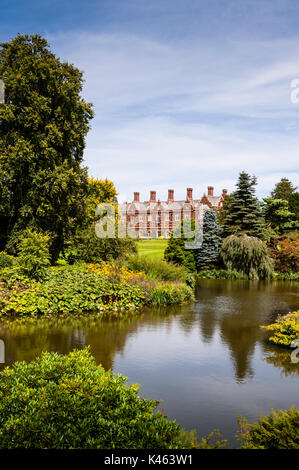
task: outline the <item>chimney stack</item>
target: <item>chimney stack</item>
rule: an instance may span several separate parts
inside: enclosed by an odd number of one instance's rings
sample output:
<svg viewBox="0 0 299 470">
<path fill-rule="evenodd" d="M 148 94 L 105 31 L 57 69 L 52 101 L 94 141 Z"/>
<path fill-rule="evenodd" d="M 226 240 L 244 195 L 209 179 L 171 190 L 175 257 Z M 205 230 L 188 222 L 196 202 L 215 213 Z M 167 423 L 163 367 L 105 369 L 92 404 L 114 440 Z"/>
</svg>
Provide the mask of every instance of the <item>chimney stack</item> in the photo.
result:
<svg viewBox="0 0 299 470">
<path fill-rule="evenodd" d="M 150 193 L 150 202 L 156 202 L 156 191 L 151 190 Z"/>
<path fill-rule="evenodd" d="M 173 202 L 174 200 L 174 190 L 172 189 L 168 189 L 168 202 Z"/>
<path fill-rule="evenodd" d="M 193 188 L 187 188 L 187 200 L 189 201 L 193 199 L 193 194 L 192 196 L 193 190 Z"/>
<path fill-rule="evenodd" d="M 227 194 L 228 190 L 227 192 L 227 189 L 223 189 L 222 192 L 222 197 L 224 198 Z"/>
<path fill-rule="evenodd" d="M 134 202 L 140 202 L 140 193 L 138 192 L 134 192 Z"/>
<path fill-rule="evenodd" d="M 208 186 L 208 196 L 213 196 L 214 194 L 214 187 L 212 186 Z"/>
</svg>

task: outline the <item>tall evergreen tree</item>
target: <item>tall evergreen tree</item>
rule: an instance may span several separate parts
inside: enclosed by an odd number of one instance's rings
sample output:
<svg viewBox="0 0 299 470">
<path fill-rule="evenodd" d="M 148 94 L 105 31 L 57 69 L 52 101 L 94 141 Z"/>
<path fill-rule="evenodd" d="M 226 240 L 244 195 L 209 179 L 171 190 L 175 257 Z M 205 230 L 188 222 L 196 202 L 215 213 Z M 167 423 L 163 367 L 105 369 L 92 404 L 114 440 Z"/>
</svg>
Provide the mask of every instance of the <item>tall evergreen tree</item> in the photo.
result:
<svg viewBox="0 0 299 470">
<path fill-rule="evenodd" d="M 197 271 L 213 267 L 216 265 L 219 257 L 219 253 L 221 246 L 221 237 L 219 236 L 221 229 L 218 223 L 216 214 L 214 210 L 207 210 L 204 215 L 203 224 L 203 240 L 202 245 L 199 249 L 195 250 L 195 255 L 196 265 Z"/>
<path fill-rule="evenodd" d="M 87 190 L 87 170 L 81 167 L 86 136 L 93 113 L 91 104 L 85 102 L 80 96 L 83 81 L 82 72 L 70 64 L 61 61 L 50 51 L 47 41 L 38 35 L 20 35 L 8 42 L 1 44 L 0 53 L 0 76 L 5 84 L 5 103 L 0 106 L 0 244 L 12 247 L 17 244 L 20 233 L 27 227 L 46 232 L 50 237 L 50 249 L 53 261 L 57 258 L 65 239 L 84 216 L 85 194 Z"/>
<path fill-rule="evenodd" d="M 257 183 L 256 177 L 251 177 L 245 172 L 241 172 L 237 184 L 237 190 L 233 193 L 228 210 L 226 214 L 223 226 L 223 236 L 227 236 L 231 234 L 244 234 L 261 238 L 263 236 L 264 222 L 259 202 L 255 195 L 255 187 Z"/>
</svg>

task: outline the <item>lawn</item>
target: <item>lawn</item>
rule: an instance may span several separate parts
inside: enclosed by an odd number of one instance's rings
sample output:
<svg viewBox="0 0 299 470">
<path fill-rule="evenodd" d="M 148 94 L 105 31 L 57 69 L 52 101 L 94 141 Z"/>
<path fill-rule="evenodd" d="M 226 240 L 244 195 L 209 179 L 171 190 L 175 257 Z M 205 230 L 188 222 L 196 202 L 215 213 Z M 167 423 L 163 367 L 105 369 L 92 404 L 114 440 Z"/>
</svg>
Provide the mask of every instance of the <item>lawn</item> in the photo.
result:
<svg viewBox="0 0 299 470">
<path fill-rule="evenodd" d="M 163 259 L 164 255 L 164 251 L 167 245 L 167 240 L 162 240 L 158 239 L 160 240 L 142 240 L 137 242 L 138 246 L 138 254 L 142 256 L 145 256 L 158 259 Z"/>
</svg>

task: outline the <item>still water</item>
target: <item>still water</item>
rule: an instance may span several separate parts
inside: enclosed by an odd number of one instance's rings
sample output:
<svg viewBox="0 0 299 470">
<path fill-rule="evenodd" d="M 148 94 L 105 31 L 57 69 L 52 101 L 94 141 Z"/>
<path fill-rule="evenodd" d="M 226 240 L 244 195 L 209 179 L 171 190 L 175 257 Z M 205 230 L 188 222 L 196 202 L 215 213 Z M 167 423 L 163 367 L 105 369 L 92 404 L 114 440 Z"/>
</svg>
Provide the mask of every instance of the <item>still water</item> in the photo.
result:
<svg viewBox="0 0 299 470">
<path fill-rule="evenodd" d="M 141 315 L 126 320 L 106 321 L 90 316 L 32 322 L 18 326 L 9 326 L 0 323 L 0 338 L 5 341 L 6 365 L 18 360 L 30 361 L 43 350 L 65 353 L 75 348 L 82 348 L 89 344 L 97 361 L 105 367 L 128 377 L 130 383 L 138 382 L 141 386 L 141 392 L 143 396 L 162 400 L 160 407 L 169 418 L 174 419 L 187 429 L 196 429 L 199 436 L 207 435 L 215 428 L 219 429 L 223 437 L 235 444 L 234 436 L 237 429 L 237 418 L 239 414 L 248 418 L 250 422 L 255 421 L 261 413 L 268 414 L 272 408 L 286 409 L 293 405 L 299 407 L 299 364 L 291 364 L 290 350 L 270 345 L 267 340 L 267 335 L 259 326 L 275 321 L 276 315 L 299 309 L 299 283 L 240 281 L 204 280 L 199 283 L 194 303 L 178 307 L 144 309 Z"/>
</svg>

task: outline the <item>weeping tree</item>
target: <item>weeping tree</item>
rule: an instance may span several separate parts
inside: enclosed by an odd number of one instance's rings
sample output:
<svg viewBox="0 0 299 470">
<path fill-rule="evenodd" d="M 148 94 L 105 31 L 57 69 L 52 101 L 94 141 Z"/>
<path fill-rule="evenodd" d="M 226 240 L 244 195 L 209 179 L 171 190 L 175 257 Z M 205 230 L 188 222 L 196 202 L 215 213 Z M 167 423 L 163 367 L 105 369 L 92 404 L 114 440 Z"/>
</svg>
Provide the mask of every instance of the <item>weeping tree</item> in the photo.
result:
<svg viewBox="0 0 299 470">
<path fill-rule="evenodd" d="M 217 221 L 217 217 L 215 211 L 210 209 L 205 212 L 203 222 L 203 240 L 202 245 L 199 249 L 195 250 L 195 255 L 196 265 L 197 271 L 213 267 L 217 264 L 219 257 L 219 253 L 221 245 L 221 237 L 219 236 L 221 229 Z"/>
<path fill-rule="evenodd" d="M 224 239 L 222 245 L 220 252 L 220 256 L 224 264 L 225 268 L 229 271 L 235 270 L 251 279 L 270 279 L 273 274 L 273 266 L 272 259 L 270 258 L 266 244 L 261 240 L 255 237 L 251 237 L 245 234 L 241 235 L 231 235 Z"/>
</svg>

